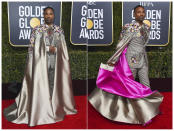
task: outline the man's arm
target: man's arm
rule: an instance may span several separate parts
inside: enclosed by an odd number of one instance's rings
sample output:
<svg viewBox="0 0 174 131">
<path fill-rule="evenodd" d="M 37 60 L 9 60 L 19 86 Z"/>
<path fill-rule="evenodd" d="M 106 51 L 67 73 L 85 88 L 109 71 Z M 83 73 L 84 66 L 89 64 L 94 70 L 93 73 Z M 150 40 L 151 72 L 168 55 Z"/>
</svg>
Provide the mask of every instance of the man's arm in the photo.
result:
<svg viewBox="0 0 174 131">
<path fill-rule="evenodd" d="M 46 50 L 49 51 L 52 53 L 56 53 L 57 52 L 57 48 L 54 46 L 48 46 L 50 47 Z M 59 33 L 64 35 L 64 32 L 62 28 L 58 27 L 56 27 L 56 32 L 60 32 Z"/>
<path fill-rule="evenodd" d="M 116 47 L 116 52 L 111 56 L 107 62 L 108 65 L 113 66 L 114 66 L 114 65 L 118 60 L 122 52 L 125 48 L 129 42 L 132 38 L 134 34 L 135 33 L 130 31 L 128 26 L 124 26 L 120 34 L 119 42 Z"/>
</svg>

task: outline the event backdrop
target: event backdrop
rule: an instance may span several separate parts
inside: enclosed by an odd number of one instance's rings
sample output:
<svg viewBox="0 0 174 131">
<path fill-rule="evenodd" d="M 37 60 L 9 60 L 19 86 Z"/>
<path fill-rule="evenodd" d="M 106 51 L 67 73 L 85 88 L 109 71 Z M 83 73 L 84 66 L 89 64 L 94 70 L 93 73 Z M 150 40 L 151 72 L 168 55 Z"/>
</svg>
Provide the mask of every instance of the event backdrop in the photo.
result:
<svg viewBox="0 0 174 131">
<path fill-rule="evenodd" d="M 151 24 L 151 28 L 150 33 L 148 46 L 166 46 L 169 42 L 169 38 L 170 34 L 169 29 L 170 31 L 170 2 L 152 2 L 148 1 L 150 2 L 123 2 L 123 21 L 123 25 L 130 22 L 135 20 L 133 8 L 137 5 L 141 5 L 145 7 L 146 15 L 145 19 L 149 21 Z"/>
<path fill-rule="evenodd" d="M 9 18 L 8 16 L 9 26 L 9 32 L 10 38 L 9 40 L 11 45 L 18 47 L 24 46 L 28 46 L 31 33 L 33 28 L 36 27 L 36 26 L 44 23 L 43 13 L 43 9 L 48 6 L 53 7 L 55 11 L 55 19 L 54 23 L 57 25 L 60 25 L 61 19 L 61 2 L 8 2 L 8 12 Z"/>
<path fill-rule="evenodd" d="M 88 65 L 88 79 L 95 79 L 97 76 L 99 66 L 101 62 L 106 62 L 111 55 L 115 52 L 115 47 L 116 47 L 120 32 L 122 28 L 122 2 L 113 2 L 113 43 L 109 46 L 89 46 L 87 51 L 86 46 L 81 46 L 73 45 L 70 41 L 70 34 L 71 16 L 71 12 L 72 2 L 62 2 L 62 17 L 61 26 L 64 30 L 65 37 L 67 44 L 68 49 L 70 58 L 70 63 L 71 69 L 72 79 L 78 80 L 86 80 L 87 76 L 86 65 Z M 27 52 L 27 47 L 21 48 L 15 47 L 10 45 L 9 42 L 8 13 L 7 2 L 2 2 L 2 83 L 21 82 L 23 78 L 26 60 Z M 147 48 L 149 63 L 149 74 L 150 78 L 172 78 L 172 37 L 169 37 L 169 45 L 160 47 L 154 47 L 148 46 Z M 172 36 L 172 13 L 171 11 L 170 18 L 170 36 Z M 171 10 L 173 8 L 171 2 Z"/>
<path fill-rule="evenodd" d="M 111 45 L 113 41 L 113 11 L 112 2 L 73 2 L 72 6 L 71 25 L 71 43 L 75 45 L 79 45 L 98 46 L 102 46 Z"/>
</svg>

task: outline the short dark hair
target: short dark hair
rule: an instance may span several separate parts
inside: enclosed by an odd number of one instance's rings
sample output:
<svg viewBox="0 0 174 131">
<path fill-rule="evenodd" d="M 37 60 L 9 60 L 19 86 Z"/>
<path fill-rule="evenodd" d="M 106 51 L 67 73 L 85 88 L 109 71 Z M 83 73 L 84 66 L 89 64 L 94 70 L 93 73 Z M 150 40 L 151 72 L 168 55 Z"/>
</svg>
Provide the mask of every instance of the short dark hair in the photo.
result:
<svg viewBox="0 0 174 131">
<path fill-rule="evenodd" d="M 44 14 L 47 9 L 51 9 L 53 12 L 54 14 L 54 9 L 51 7 L 49 6 L 43 9 L 44 10 Z"/>
<path fill-rule="evenodd" d="M 135 12 L 138 7 L 142 7 L 143 9 L 145 8 L 141 5 L 138 5 L 134 7 L 134 14 Z"/>
</svg>

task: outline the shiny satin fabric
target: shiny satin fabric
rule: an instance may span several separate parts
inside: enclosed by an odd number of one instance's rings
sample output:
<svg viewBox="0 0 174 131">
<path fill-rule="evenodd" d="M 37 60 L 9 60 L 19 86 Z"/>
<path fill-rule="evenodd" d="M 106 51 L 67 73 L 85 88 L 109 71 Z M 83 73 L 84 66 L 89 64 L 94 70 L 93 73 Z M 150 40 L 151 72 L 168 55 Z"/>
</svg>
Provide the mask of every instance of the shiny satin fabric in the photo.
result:
<svg viewBox="0 0 174 131">
<path fill-rule="evenodd" d="M 89 97 L 89 101 L 92 105 L 100 114 L 109 119 L 115 121 L 134 124 L 144 124 L 151 120 L 151 119 L 159 113 L 159 107 L 163 99 L 163 97 L 159 92 L 155 91 L 151 91 L 151 89 L 135 81 L 132 73 L 129 66 L 125 55 L 127 51 L 127 47 L 132 38 L 137 37 L 137 34 L 139 30 L 139 28 L 138 28 L 134 30 L 134 27 L 132 28 L 132 26 L 128 26 L 125 31 L 121 40 L 117 45 L 116 51 L 113 56 L 112 55 L 106 63 L 110 63 L 115 64 L 114 70 L 101 68 L 100 67 L 98 77 L 96 82 L 97 86 L 97 88 L 91 93 Z M 147 56 L 145 52 L 145 58 L 147 62 Z M 148 40 L 147 39 L 144 45 L 145 46 L 146 45 Z M 131 27 L 133 30 L 134 31 L 131 31 Z"/>
<path fill-rule="evenodd" d="M 125 97 L 130 98 L 142 98 L 150 95 L 156 92 L 157 91 L 150 91 L 152 90 L 148 87 L 140 83 L 135 81 L 132 73 L 130 68 L 129 67 L 126 57 L 127 48 L 125 48 L 115 66 L 113 71 L 105 70 L 107 69 L 100 68 L 99 71 L 96 83 L 98 88 L 100 88 L 105 91 L 110 93 Z"/>
<path fill-rule="evenodd" d="M 37 32 L 36 38 L 35 40 L 33 53 L 29 54 L 28 61 L 26 68 L 21 90 L 19 94 L 16 98 L 14 103 L 10 106 L 4 110 L 4 114 L 7 120 L 18 124 L 25 123 L 31 126 L 54 123 L 63 120 L 66 114 L 75 114 L 78 112 L 75 108 L 75 102 L 73 96 L 72 87 L 72 83 L 70 71 L 69 58 L 67 49 L 65 39 L 63 34 L 59 32 L 55 32 L 54 35 L 53 41 L 57 42 L 57 50 L 55 66 L 55 71 L 54 84 L 53 91 L 51 96 L 49 92 L 48 68 L 48 64 L 45 40 L 47 35 L 46 32 Z"/>
<path fill-rule="evenodd" d="M 135 124 L 144 124 L 150 120 L 158 114 L 159 114 L 159 107 L 163 99 L 163 96 L 159 93 L 157 92 L 153 94 L 143 98 L 139 98 L 133 99 L 124 97 L 106 92 L 101 89 L 97 88 L 95 88 L 95 90 L 91 93 L 89 97 L 89 101 L 96 110 L 103 116 L 108 119 L 119 122 Z"/>
<path fill-rule="evenodd" d="M 124 34 L 124 36 L 121 41 L 117 44 L 116 51 L 108 60 L 107 63 L 111 63 L 115 64 L 119 59 L 120 56 L 125 48 L 126 48 L 130 41 L 136 33 L 137 32 L 128 32 Z"/>
</svg>

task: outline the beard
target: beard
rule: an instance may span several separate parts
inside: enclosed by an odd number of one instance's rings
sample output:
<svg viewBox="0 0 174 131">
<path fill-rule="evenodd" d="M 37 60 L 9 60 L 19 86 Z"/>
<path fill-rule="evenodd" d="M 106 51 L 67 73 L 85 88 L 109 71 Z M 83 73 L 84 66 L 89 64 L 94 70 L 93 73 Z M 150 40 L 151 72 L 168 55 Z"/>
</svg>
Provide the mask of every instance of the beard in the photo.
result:
<svg viewBox="0 0 174 131">
<path fill-rule="evenodd" d="M 137 17 L 137 21 L 143 22 L 144 18 L 145 17 L 139 17 L 138 19 Z"/>
<path fill-rule="evenodd" d="M 51 24 L 55 21 L 53 19 L 47 18 L 46 20 L 45 18 L 45 23 L 47 24 Z"/>
</svg>

